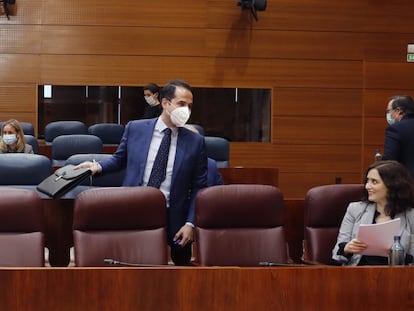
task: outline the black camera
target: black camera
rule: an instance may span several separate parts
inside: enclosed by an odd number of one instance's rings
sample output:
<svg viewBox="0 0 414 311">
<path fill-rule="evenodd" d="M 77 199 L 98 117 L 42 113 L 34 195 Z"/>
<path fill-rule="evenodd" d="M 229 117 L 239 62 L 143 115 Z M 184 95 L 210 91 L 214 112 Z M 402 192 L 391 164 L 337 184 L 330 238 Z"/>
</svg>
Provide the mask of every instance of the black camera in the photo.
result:
<svg viewBox="0 0 414 311">
<path fill-rule="evenodd" d="M 10 19 L 9 14 L 10 14 L 8 6 L 8 4 L 15 4 L 15 0 L 0 0 L 3 4 L 3 9 L 6 16 L 8 20 Z"/>
<path fill-rule="evenodd" d="M 258 20 L 257 11 L 265 11 L 266 9 L 267 4 L 267 0 L 239 0 L 237 4 L 243 10 L 247 9 L 250 10 L 256 21 Z"/>
</svg>

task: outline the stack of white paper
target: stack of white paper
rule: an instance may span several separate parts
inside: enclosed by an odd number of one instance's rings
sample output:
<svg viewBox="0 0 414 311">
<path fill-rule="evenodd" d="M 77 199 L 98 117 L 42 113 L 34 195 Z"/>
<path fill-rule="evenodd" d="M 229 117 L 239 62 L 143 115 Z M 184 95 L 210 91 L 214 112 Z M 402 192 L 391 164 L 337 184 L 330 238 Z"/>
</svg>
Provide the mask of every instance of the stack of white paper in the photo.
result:
<svg viewBox="0 0 414 311">
<path fill-rule="evenodd" d="M 360 254 L 375 256 L 388 256 L 389 250 L 394 240 L 394 235 L 399 235 L 400 229 L 400 218 L 397 218 L 386 222 L 374 224 L 360 224 L 357 239 L 367 244 L 369 246 Z"/>
</svg>

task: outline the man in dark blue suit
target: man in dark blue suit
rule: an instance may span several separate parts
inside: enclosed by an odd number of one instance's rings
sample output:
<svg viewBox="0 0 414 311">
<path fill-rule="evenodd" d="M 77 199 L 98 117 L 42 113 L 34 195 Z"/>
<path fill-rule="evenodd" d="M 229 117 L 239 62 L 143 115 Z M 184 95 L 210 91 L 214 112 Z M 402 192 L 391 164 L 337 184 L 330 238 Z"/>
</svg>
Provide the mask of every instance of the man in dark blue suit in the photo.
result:
<svg viewBox="0 0 414 311">
<path fill-rule="evenodd" d="M 394 160 L 398 161 L 407 167 L 413 177 L 414 177 L 414 102 L 411 96 L 404 95 L 398 95 L 390 98 L 387 108 L 387 120 L 389 124 L 385 132 L 384 154 L 383 157 L 384 160 Z"/>
<path fill-rule="evenodd" d="M 193 96 L 190 86 L 183 81 L 175 80 L 167 84 L 162 91 L 162 103 L 163 111 L 159 118 L 152 119 L 131 121 L 126 126 L 123 137 L 117 150 L 111 158 L 95 163 L 86 163 L 80 164 L 91 168 L 93 173 L 114 171 L 126 166 L 126 174 L 123 184 L 125 186 L 148 186 L 155 158 L 164 135 L 163 131 L 167 128 L 171 129 L 171 144 L 169 150 L 165 178 L 159 187 L 166 197 L 168 209 L 168 241 L 171 248 L 171 258 L 176 265 L 189 265 L 191 257 L 191 244 L 194 238 L 194 203 L 197 192 L 207 185 L 207 159 L 203 137 L 183 127 L 189 118 L 193 102 Z"/>
</svg>

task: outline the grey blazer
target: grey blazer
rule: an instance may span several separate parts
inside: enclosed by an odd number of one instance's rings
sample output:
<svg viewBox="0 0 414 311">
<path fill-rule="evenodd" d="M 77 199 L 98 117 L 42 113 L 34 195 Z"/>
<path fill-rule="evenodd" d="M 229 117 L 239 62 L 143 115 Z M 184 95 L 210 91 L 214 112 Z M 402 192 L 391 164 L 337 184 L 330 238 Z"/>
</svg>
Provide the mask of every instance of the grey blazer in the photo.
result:
<svg viewBox="0 0 414 311">
<path fill-rule="evenodd" d="M 22 153 L 27 153 L 32 154 L 34 153 L 33 148 L 30 144 L 25 144 L 25 147 Z M 0 149 L 0 154 L 4 154 L 3 153 Z"/>
<path fill-rule="evenodd" d="M 336 244 L 332 252 L 332 258 L 337 261 L 342 263 L 344 265 L 354 266 L 358 265 L 362 255 L 356 254 L 349 258 L 337 254 L 339 247 L 338 245 L 343 242 L 348 242 L 355 238 L 360 224 L 370 224 L 372 223 L 376 207 L 376 203 L 369 203 L 359 201 L 361 202 L 351 202 L 348 207 L 340 228 Z M 401 234 L 401 243 L 407 253 L 414 255 L 414 209 L 412 208 L 404 212 L 396 214 L 395 218 L 401 218 L 400 236 Z"/>
</svg>

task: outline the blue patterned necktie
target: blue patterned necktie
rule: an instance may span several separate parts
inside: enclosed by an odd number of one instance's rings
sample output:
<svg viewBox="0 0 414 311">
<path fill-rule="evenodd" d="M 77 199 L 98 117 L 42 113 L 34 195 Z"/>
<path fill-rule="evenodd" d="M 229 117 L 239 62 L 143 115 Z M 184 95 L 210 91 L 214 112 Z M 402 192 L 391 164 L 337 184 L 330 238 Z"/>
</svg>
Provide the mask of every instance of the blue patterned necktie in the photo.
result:
<svg viewBox="0 0 414 311">
<path fill-rule="evenodd" d="M 154 162 L 150 177 L 147 185 L 152 187 L 159 188 L 161 184 L 166 178 L 166 171 L 168 159 L 170 145 L 171 139 L 171 129 L 167 128 L 163 130 L 164 134 L 156 156 Z"/>
</svg>

